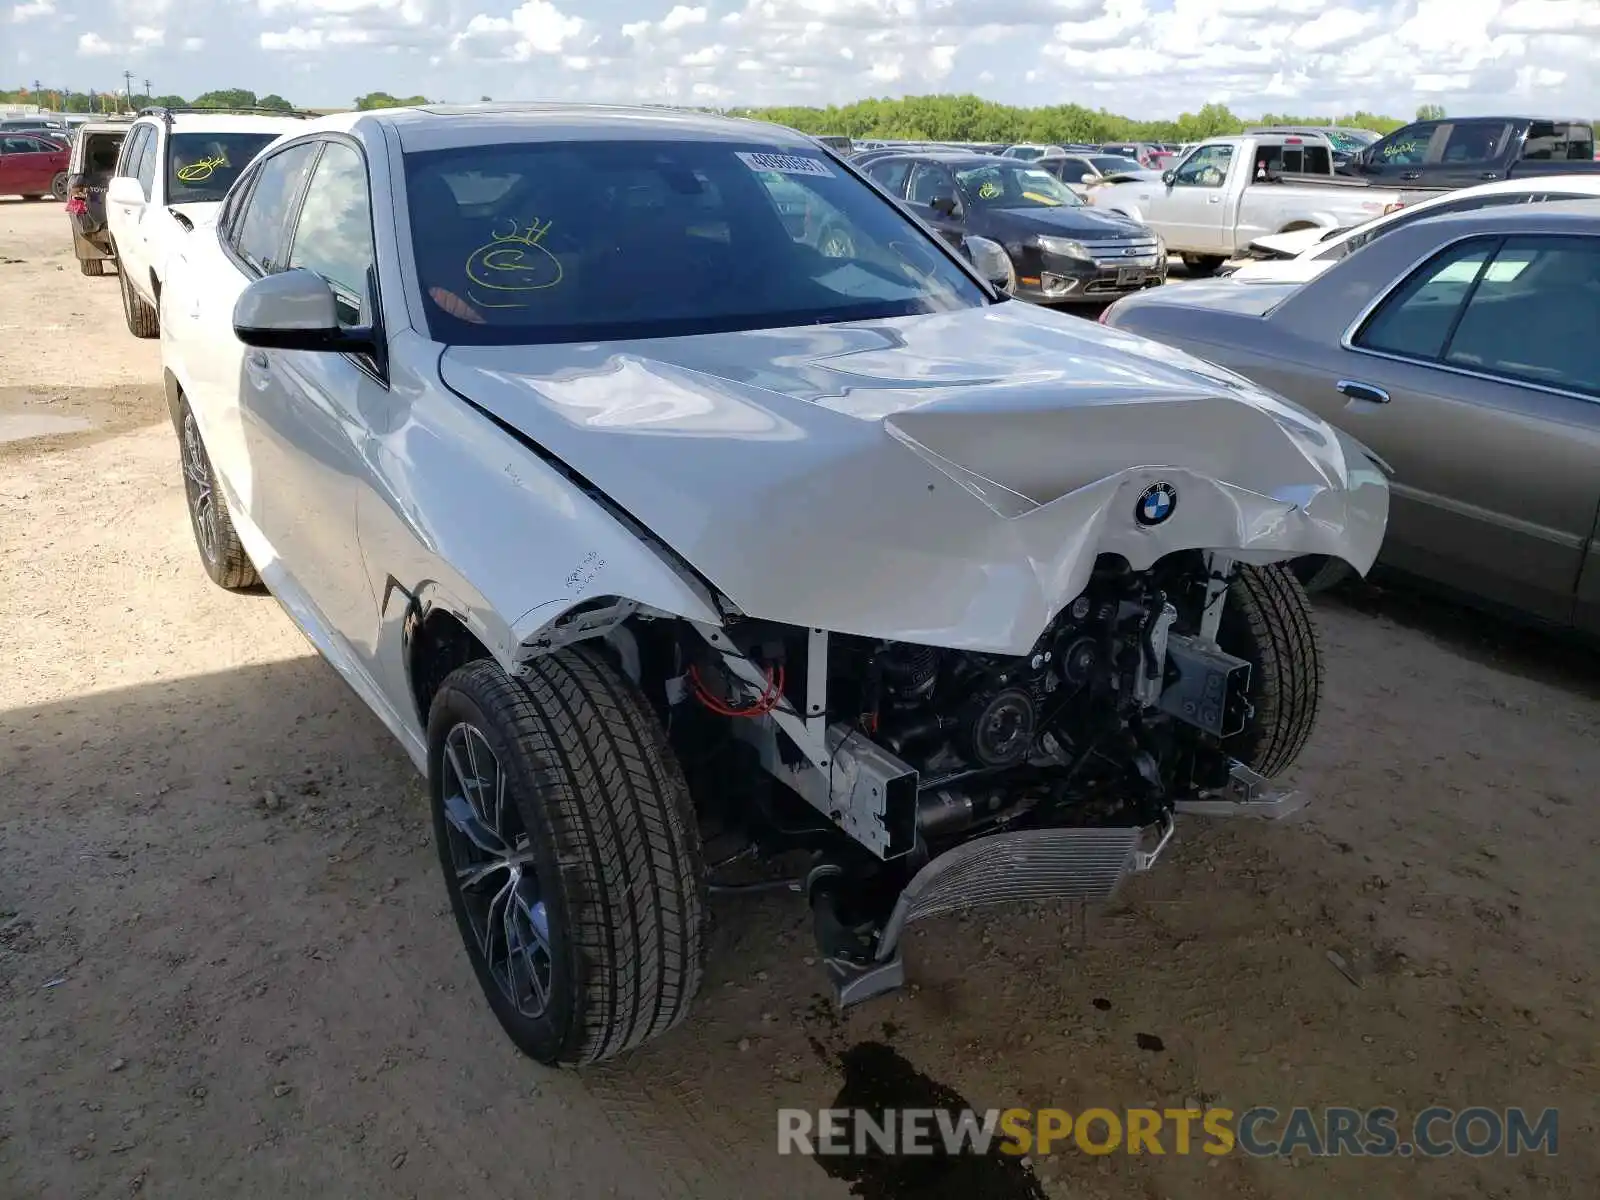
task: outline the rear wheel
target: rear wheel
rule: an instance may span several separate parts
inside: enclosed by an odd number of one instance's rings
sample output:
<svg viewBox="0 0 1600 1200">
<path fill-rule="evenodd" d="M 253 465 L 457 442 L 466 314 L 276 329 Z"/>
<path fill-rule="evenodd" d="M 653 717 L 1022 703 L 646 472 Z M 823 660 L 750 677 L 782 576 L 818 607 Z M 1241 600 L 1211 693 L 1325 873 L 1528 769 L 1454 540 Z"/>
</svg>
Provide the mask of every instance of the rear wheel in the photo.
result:
<svg viewBox="0 0 1600 1200">
<path fill-rule="evenodd" d="M 598 653 L 578 647 L 533 660 L 525 677 L 511 678 L 492 660 L 472 662 L 447 676 L 429 708 L 428 747 L 435 838 L 452 907 L 479 985 L 504 1030 L 522 1051 L 542 1063 L 586 1063 L 614 1057 L 662 1034 L 685 1017 L 700 982 L 703 902 L 698 834 L 687 786 L 656 717 L 631 681 Z"/>
<path fill-rule="evenodd" d="M 187 504 L 193 532 L 203 565 L 213 582 L 228 590 L 246 590 L 260 585 L 259 576 L 240 542 L 189 405 L 184 401 L 179 422 L 179 437 Z"/>
<path fill-rule="evenodd" d="M 159 318 L 155 308 L 138 295 L 126 274 L 119 269 L 120 290 L 127 328 L 135 336 L 141 338 L 153 338 L 159 335 Z"/>
<path fill-rule="evenodd" d="M 79 259 L 80 272 L 85 276 L 100 277 L 105 274 L 104 259 Z"/>
<path fill-rule="evenodd" d="M 1294 763 L 1312 732 L 1320 703 L 1323 669 L 1320 643 L 1307 595 L 1287 563 L 1260 567 L 1243 566 L 1228 593 L 1217 637 L 1221 648 L 1252 663 L 1249 697 L 1255 712 L 1250 726 L 1226 742 L 1229 753 L 1265 776 L 1277 775 Z"/>
<path fill-rule="evenodd" d="M 52 179 L 51 190 L 51 196 L 57 200 L 66 200 L 68 193 L 68 173 L 60 172 Z"/>
</svg>

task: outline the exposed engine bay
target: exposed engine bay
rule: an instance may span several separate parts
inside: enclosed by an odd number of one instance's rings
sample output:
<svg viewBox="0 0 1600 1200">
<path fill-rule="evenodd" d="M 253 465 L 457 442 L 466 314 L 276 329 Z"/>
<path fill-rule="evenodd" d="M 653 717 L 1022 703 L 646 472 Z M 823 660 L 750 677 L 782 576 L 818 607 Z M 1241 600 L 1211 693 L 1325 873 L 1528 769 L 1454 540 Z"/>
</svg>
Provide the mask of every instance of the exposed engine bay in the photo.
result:
<svg viewBox="0 0 1600 1200">
<path fill-rule="evenodd" d="M 677 649 L 681 675 L 669 681 L 670 727 L 684 761 L 694 763 L 712 727 L 730 734 L 789 794 L 760 807 L 766 827 L 749 830 L 768 855 L 788 838 L 811 849 L 815 864 L 804 883 L 815 908 L 822 893 L 841 962 L 850 958 L 849 931 L 867 931 L 858 956 L 870 960 L 894 899 L 925 868 L 965 844 L 1023 831 L 1123 831 L 1126 839 L 1107 843 L 1108 852 L 1151 860 L 1171 835 L 1174 809 L 1186 802 L 1207 804 L 1261 782 L 1241 760 L 1251 734 L 1253 661 L 1220 645 L 1226 596 L 1238 570 L 1230 561 L 1187 550 L 1137 572 L 1116 556 L 1101 556 L 1085 590 L 1051 622 L 1027 656 L 995 655 L 837 634 L 748 619 L 717 629 L 685 629 Z M 1136 849 L 1151 829 L 1161 838 L 1155 852 Z"/>
</svg>

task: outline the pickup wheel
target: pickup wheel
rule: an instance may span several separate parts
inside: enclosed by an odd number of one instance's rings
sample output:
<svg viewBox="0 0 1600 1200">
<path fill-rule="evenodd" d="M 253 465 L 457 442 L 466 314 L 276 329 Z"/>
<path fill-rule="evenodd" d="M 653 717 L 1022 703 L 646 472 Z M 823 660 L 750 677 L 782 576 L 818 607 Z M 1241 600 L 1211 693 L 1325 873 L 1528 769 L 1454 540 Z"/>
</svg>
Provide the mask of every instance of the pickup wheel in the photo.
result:
<svg viewBox="0 0 1600 1200">
<path fill-rule="evenodd" d="M 1182 260 L 1189 274 L 1195 277 L 1202 277 L 1214 274 L 1227 261 L 1223 256 L 1202 255 L 1186 253 L 1182 255 Z"/>
<path fill-rule="evenodd" d="M 185 399 L 180 410 L 179 437 L 187 505 L 192 529 L 204 568 L 213 582 L 227 590 L 239 591 L 252 589 L 260 585 L 260 578 L 239 539 L 191 410 Z"/>
<path fill-rule="evenodd" d="M 137 294 L 126 274 L 119 269 L 119 276 L 122 304 L 128 329 L 136 337 L 149 339 L 159 336 L 159 319 L 157 311 Z"/>
<path fill-rule="evenodd" d="M 100 277 L 105 274 L 104 259 L 79 259 L 80 272 L 85 276 Z"/>
<path fill-rule="evenodd" d="M 1279 774 L 1296 760 L 1311 733 L 1319 708 L 1323 677 L 1323 665 L 1320 642 L 1307 595 L 1287 563 L 1260 567 L 1243 566 L 1228 592 L 1217 638 L 1222 649 L 1252 662 L 1249 696 L 1255 712 L 1248 728 L 1224 742 L 1227 749 L 1236 758 L 1268 777 Z"/>
<path fill-rule="evenodd" d="M 622 1054 L 669 1030 L 686 1015 L 700 982 L 704 901 L 697 827 L 687 787 L 654 713 L 629 679 L 597 652 L 575 647 L 536 659 L 515 679 L 490 660 L 471 662 L 446 677 L 430 706 L 428 760 L 435 838 L 451 904 L 475 974 L 495 1016 L 518 1049 L 544 1064 L 583 1064 Z"/>
</svg>

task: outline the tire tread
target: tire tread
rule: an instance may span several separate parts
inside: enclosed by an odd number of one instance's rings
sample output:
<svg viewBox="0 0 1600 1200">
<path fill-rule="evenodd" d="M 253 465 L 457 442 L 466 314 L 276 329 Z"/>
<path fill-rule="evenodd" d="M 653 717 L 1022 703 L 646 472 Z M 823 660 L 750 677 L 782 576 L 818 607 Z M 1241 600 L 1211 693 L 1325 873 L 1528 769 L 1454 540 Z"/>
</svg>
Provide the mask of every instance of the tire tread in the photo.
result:
<svg viewBox="0 0 1600 1200">
<path fill-rule="evenodd" d="M 1253 726 L 1237 739 L 1234 753 L 1263 775 L 1274 776 L 1288 768 L 1301 753 L 1316 723 L 1324 680 L 1324 665 L 1319 632 L 1305 591 L 1287 563 L 1267 566 L 1243 566 L 1230 588 L 1223 619 L 1222 640 L 1253 663 L 1251 692 L 1255 710 Z"/>
</svg>

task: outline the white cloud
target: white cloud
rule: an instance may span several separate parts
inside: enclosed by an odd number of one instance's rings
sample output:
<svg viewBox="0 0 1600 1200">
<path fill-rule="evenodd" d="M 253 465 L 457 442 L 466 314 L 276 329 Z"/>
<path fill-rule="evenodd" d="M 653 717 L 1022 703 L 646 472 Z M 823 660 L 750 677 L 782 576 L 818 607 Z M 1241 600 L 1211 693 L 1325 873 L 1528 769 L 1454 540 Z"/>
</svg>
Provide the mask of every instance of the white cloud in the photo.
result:
<svg viewBox="0 0 1600 1200">
<path fill-rule="evenodd" d="M 132 34 L 134 45 L 141 48 L 152 48 L 161 46 L 165 40 L 165 33 L 163 29 L 146 26 L 140 26 L 133 29 Z"/>
<path fill-rule="evenodd" d="M 505 18 L 482 13 L 473 15 L 452 41 L 452 48 L 463 52 L 467 58 L 526 60 L 537 56 L 557 55 L 574 42 L 584 30 L 586 24 L 581 18 L 565 13 L 549 0 L 527 0 Z"/>
<path fill-rule="evenodd" d="M 194 36 L 184 37 L 182 44 L 182 49 L 187 52 L 196 52 L 202 50 L 206 44 L 204 37 Z"/>
<path fill-rule="evenodd" d="M 93 32 L 89 32 L 80 36 L 77 43 L 77 51 L 81 56 L 98 57 L 109 56 L 119 52 L 119 47 L 112 45 L 98 34 Z"/>
<path fill-rule="evenodd" d="M 10 20 L 19 24 L 34 19 L 52 15 L 55 11 L 53 0 L 27 0 L 12 6 Z"/>
<path fill-rule="evenodd" d="M 692 25 L 704 24 L 707 16 L 707 9 L 703 7 L 692 7 L 677 5 L 671 9 L 658 25 L 664 33 L 671 33 Z"/>
<path fill-rule="evenodd" d="M 321 30 L 294 26 L 282 31 L 263 31 L 259 37 L 259 45 L 264 50 L 278 52 L 283 51 L 296 52 L 319 51 L 324 47 L 324 36 Z"/>
</svg>

